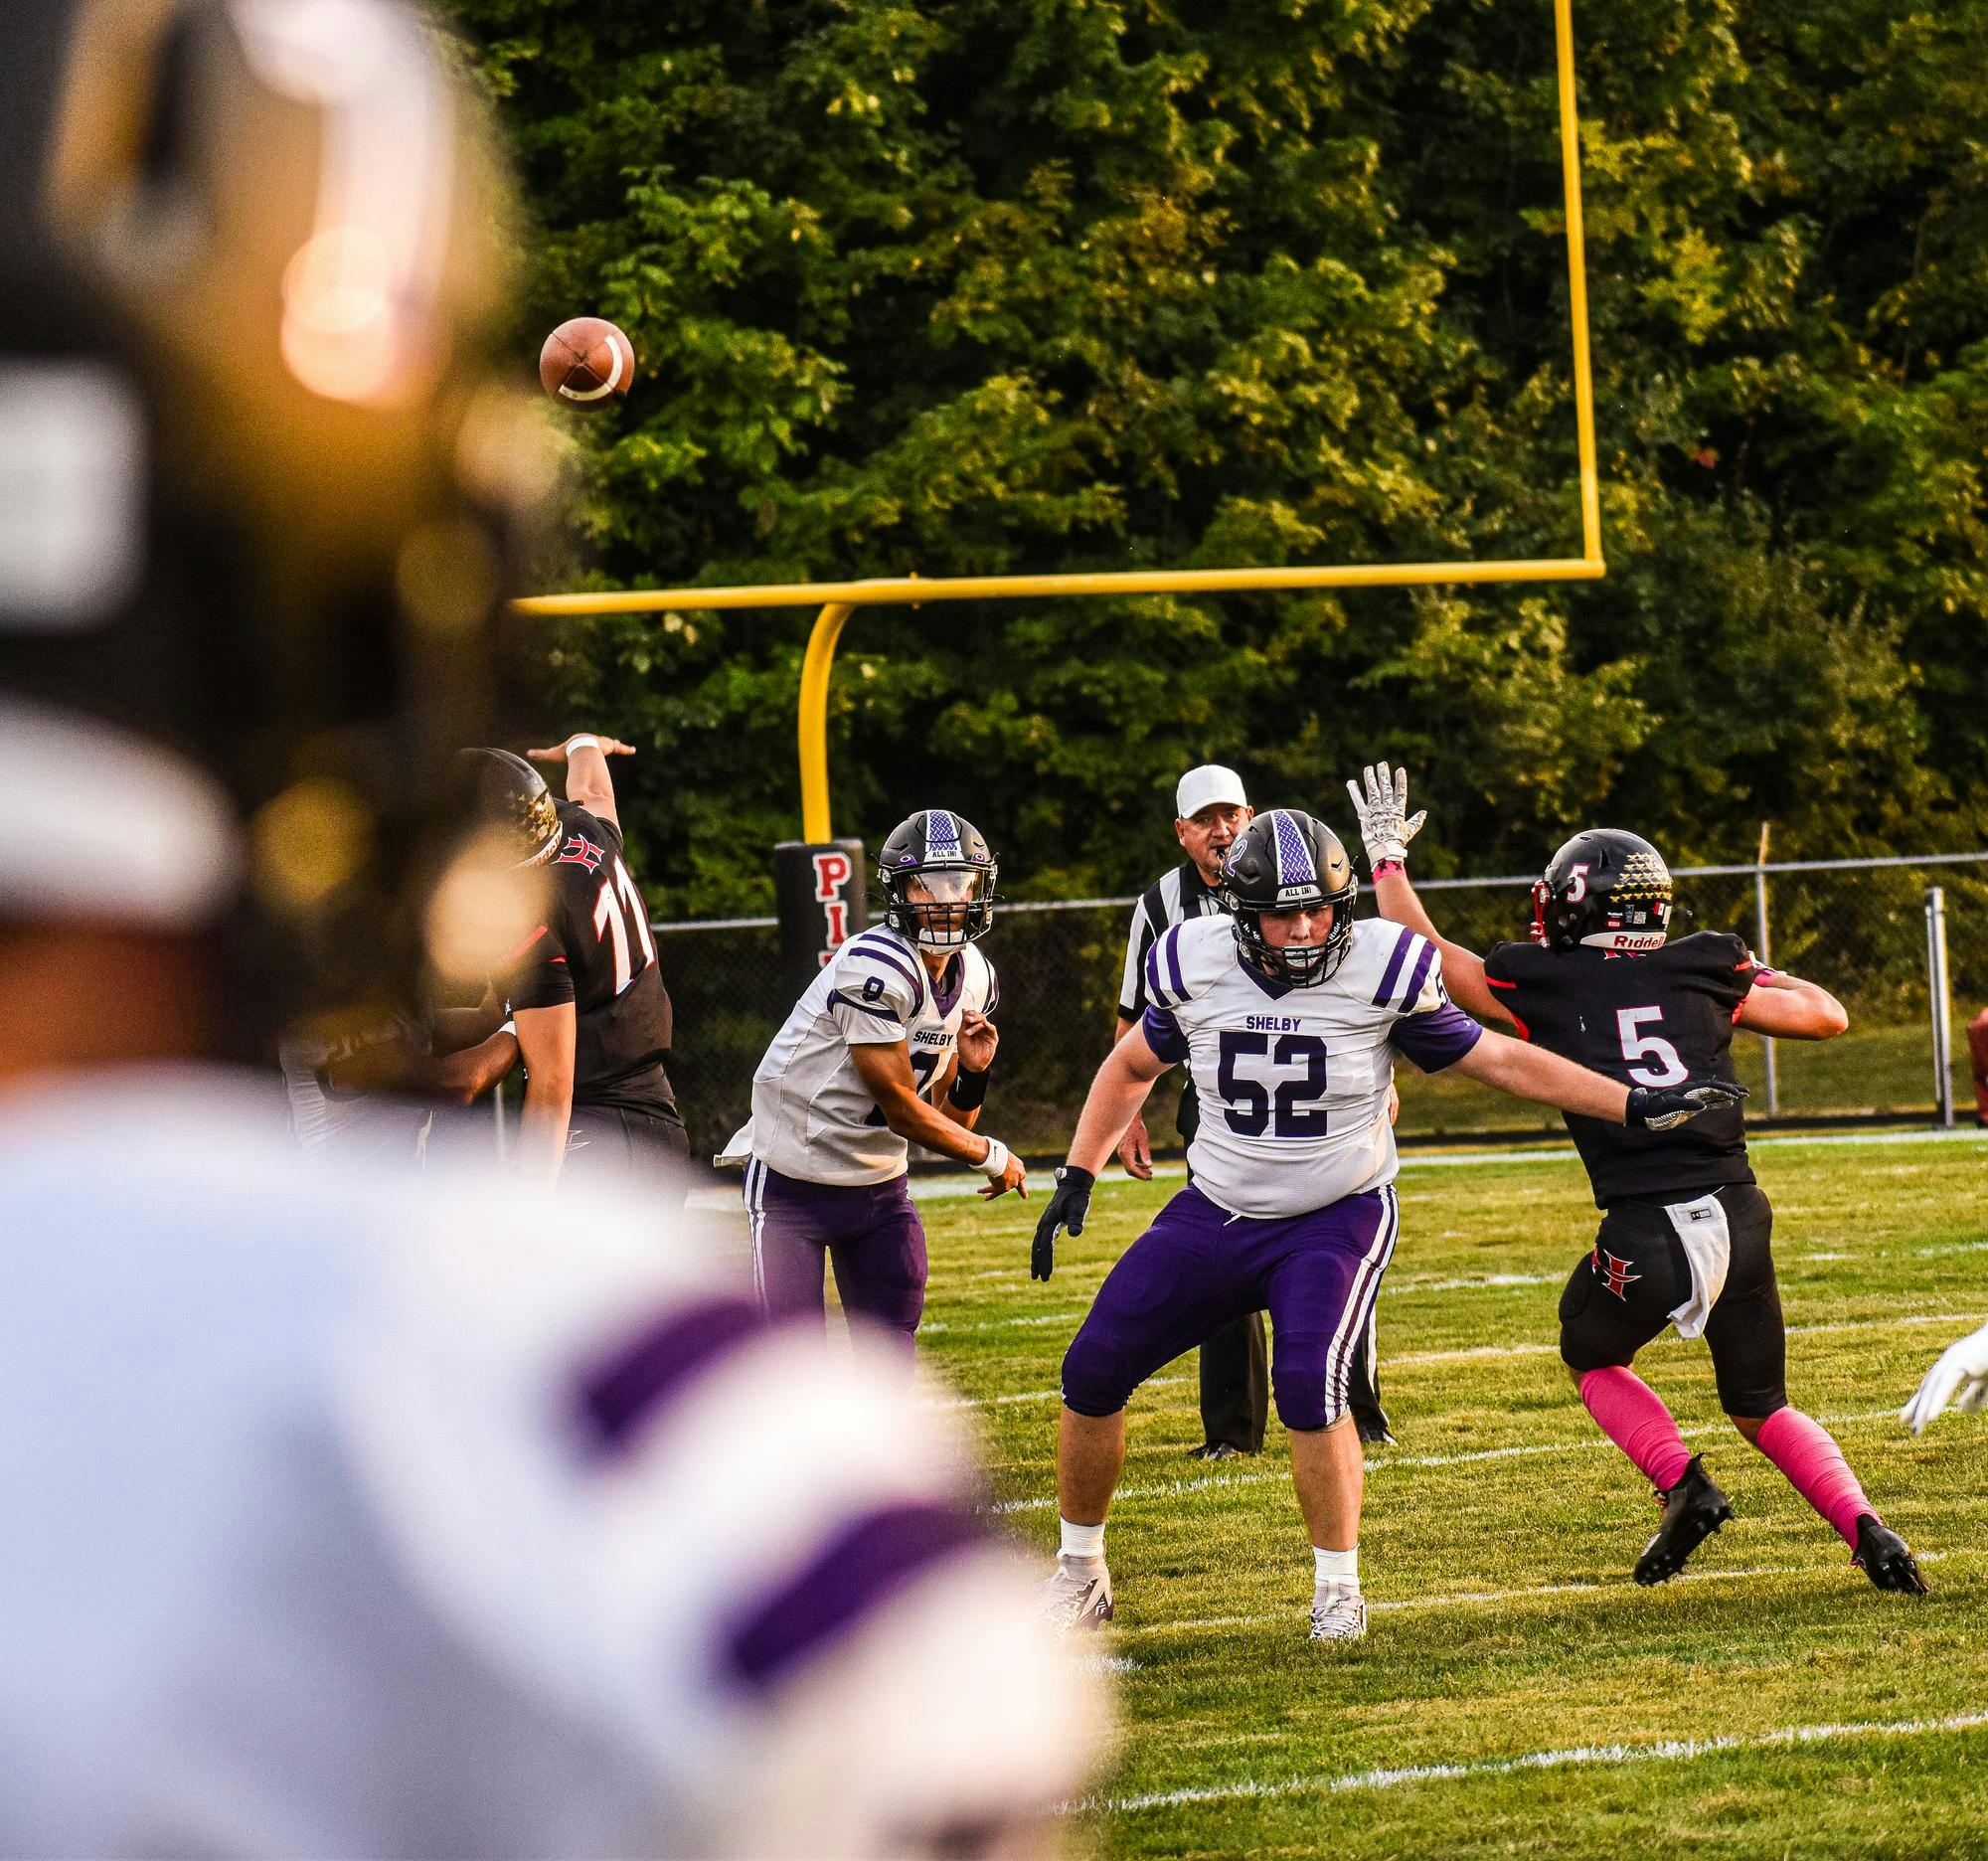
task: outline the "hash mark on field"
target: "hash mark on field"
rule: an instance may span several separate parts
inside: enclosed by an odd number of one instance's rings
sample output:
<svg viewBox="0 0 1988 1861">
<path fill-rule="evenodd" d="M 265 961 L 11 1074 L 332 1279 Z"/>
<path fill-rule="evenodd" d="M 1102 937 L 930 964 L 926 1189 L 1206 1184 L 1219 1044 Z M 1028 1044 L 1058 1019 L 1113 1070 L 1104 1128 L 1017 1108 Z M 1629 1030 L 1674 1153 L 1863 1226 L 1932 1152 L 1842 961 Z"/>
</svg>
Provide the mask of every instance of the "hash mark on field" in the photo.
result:
<svg viewBox="0 0 1988 1861">
<path fill-rule="evenodd" d="M 1832 1742 L 1863 1737 L 1902 1737 L 1970 1731 L 1988 1725 L 1988 1712 L 1929 1719 L 1851 1722 L 1779 1728 L 1765 1733 L 1666 1740 L 1640 1745 L 1614 1744 L 1536 1752 L 1501 1760 L 1376 1769 L 1333 1776 L 1301 1777 L 1267 1783 L 1254 1780 L 1120 1798 L 1093 1798 L 1065 1806 L 1078 1812 L 1120 1813 L 1214 1801 L 1276 1797 L 1297 1794 L 1390 1789 L 1413 1783 L 1506 1776 L 1528 1771 L 1594 1765 L 1619 1766 Z"/>
<path fill-rule="evenodd" d="M 1580 1440 L 1522 1444 L 1444 1454 L 1399 1455 L 1365 1459 L 1364 1466 L 1369 1474 L 1393 1470 L 1438 1468 L 1504 1459 L 1592 1450 L 1614 1445 L 1606 1437 L 1598 1434 Z M 1288 1479 L 1287 1469 L 1230 1474 L 1211 1474 L 1142 1486 L 1118 1487 L 1113 1502 L 1152 1497 L 1179 1497 L 1201 1490 L 1249 1486 Z M 1813 1418 L 1824 1426 L 1833 1427 L 1898 1417 L 1898 1407 L 1890 1406 L 1877 1410 Z M 1003 1515 L 1051 1508 L 1057 1501 L 1052 1497 L 998 1501 L 989 1510 Z M 1714 1424 L 1682 1429 L 1679 1434 L 1686 1439 L 1728 1435 L 1730 1424 Z"/>
<path fill-rule="evenodd" d="M 1832 1321 L 1784 1327 L 1787 1336 L 1822 1335 L 1906 1326 L 1951 1323 L 1961 1324 L 1978 1323 L 1988 1314 L 1957 1311 L 1937 1311 L 1910 1315 L 1859 1320 Z M 1558 1344 L 1524 1343 L 1465 1347 L 1382 1358 L 1383 1369 L 1496 1358 L 1549 1354 L 1558 1355 Z M 1657 1344 L 1682 1342 L 1667 1334 L 1652 1341 Z"/>
</svg>

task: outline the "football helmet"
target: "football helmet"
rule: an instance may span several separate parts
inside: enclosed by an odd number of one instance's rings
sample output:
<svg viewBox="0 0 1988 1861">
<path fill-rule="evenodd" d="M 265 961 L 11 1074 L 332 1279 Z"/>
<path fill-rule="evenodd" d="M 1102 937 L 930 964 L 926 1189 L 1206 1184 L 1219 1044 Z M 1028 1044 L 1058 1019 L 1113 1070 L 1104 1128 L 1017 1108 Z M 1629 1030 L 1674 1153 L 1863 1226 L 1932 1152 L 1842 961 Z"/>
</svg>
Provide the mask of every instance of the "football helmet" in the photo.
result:
<svg viewBox="0 0 1988 1861">
<path fill-rule="evenodd" d="M 934 807 L 909 816 L 889 835 L 879 856 L 878 882 L 884 896 L 883 918 L 892 930 L 926 948 L 957 948 L 984 935 L 992 922 L 999 865 L 980 832 L 963 815 Z M 911 896 L 914 882 L 921 896 Z"/>
<path fill-rule="evenodd" d="M 1532 939 L 1554 951 L 1583 946 L 1623 952 L 1654 950 L 1665 943 L 1673 910 L 1673 880 L 1664 858 L 1651 843 L 1632 833 L 1615 829 L 1589 829 L 1571 838 L 1556 853 L 1533 890 Z"/>
<path fill-rule="evenodd" d="M 536 866 L 550 858 L 561 843 L 562 831 L 556 805 L 544 778 L 526 760 L 501 749 L 475 748 L 459 752 L 458 763 L 464 789 L 463 804 L 467 824 L 501 831 L 516 866 Z"/>
<path fill-rule="evenodd" d="M 1232 915 L 1235 934 L 1244 963 L 1271 980 L 1299 987 L 1321 984 L 1335 972 L 1349 949 L 1353 931 L 1353 909 L 1359 890 L 1350 859 L 1335 832 L 1303 810 L 1278 808 L 1256 816 L 1229 848 L 1219 889 L 1220 900 Z M 1261 915 L 1300 909 L 1316 910 L 1333 907 L 1333 923 L 1323 943 L 1275 947 L 1262 935 Z"/>
</svg>

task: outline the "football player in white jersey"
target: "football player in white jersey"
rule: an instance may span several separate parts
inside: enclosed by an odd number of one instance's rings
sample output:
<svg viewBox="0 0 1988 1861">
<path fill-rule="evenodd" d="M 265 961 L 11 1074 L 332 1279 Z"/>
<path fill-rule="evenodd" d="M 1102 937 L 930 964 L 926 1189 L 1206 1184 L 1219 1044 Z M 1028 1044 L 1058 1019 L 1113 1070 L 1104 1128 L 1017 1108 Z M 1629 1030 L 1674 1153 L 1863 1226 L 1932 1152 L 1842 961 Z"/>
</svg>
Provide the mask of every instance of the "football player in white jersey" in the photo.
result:
<svg viewBox="0 0 1988 1861">
<path fill-rule="evenodd" d="M 894 1332 L 909 1348 L 922 1312 L 927 1267 L 924 1232 L 909 1192 L 909 1149 L 913 1142 L 976 1167 L 989 1178 L 983 1196 L 1025 1191 L 1026 1166 L 999 1140 L 974 1131 L 997 1045 L 998 978 L 975 942 L 991 926 L 997 863 L 977 828 L 956 812 L 935 807 L 910 816 L 888 837 L 878 861 L 885 920 L 845 941 L 797 1004 L 754 1073 L 751 1122 L 728 1147 L 727 1157 L 749 1149 L 745 1192 L 751 1229 L 755 1283 L 769 1312 L 824 1311 L 826 1264 L 832 1262 L 843 1307 Z"/>
<path fill-rule="evenodd" d="M 1148 1008 L 1140 1027 L 1118 1044 L 1095 1077 L 1054 1195 L 1037 1225 L 1032 1273 L 1049 1277 L 1059 1231 L 1080 1234 L 1093 1181 L 1155 1081 L 1173 1064 L 1189 1064 L 1205 1109 L 1190 1155 L 1194 1178 L 1110 1270 L 1065 1359 L 1057 1473 L 1062 1536 L 1058 1568 L 1043 1588 L 1045 1611 L 1062 1627 L 1092 1626 L 1114 1612 L 1103 1542 L 1106 1513 L 1124 1460 L 1124 1406 L 1143 1380 L 1244 1310 L 1268 1309 L 1273 1329 L 1272 1398 L 1290 1437 L 1294 1482 L 1315 1557 L 1310 1638 L 1342 1642 L 1366 1630 L 1356 1552 L 1365 1467 L 1346 1393 L 1351 1352 L 1366 1323 L 1397 1241 L 1396 1148 L 1387 1110 L 1396 1052 L 1427 1072 L 1449 1068 L 1519 1097 L 1615 1121 L 1668 1127 L 1739 1094 L 1718 1082 L 1636 1090 L 1485 1029 L 1448 1002 L 1435 945 L 1398 925 L 1353 919 L 1358 886 L 1342 844 L 1324 824 L 1294 808 L 1259 814 L 1230 848 L 1222 885 L 1230 915 L 1180 924 L 1157 940 L 1148 958 Z"/>
</svg>

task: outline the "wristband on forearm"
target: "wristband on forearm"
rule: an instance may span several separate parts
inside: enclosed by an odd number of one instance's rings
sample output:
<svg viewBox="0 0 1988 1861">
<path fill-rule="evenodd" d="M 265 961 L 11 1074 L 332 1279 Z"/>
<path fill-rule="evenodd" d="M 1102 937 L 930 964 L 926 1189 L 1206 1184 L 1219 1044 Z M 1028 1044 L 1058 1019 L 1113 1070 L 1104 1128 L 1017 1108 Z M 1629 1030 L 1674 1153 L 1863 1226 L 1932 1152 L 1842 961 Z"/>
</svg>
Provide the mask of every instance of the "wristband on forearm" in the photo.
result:
<svg viewBox="0 0 1988 1861">
<path fill-rule="evenodd" d="M 949 1103 L 962 1110 L 973 1110 L 983 1105 L 987 1097 L 989 1076 L 987 1071 L 974 1072 L 961 1068 L 957 1069 L 947 1094 Z"/>
<path fill-rule="evenodd" d="M 987 1153 L 979 1163 L 974 1166 L 991 1180 L 998 1181 L 1005 1175 L 1012 1157 L 1009 1148 L 999 1140 L 989 1137 Z"/>
<path fill-rule="evenodd" d="M 1372 869 L 1372 878 L 1377 881 L 1386 876 L 1397 873 L 1406 873 L 1406 864 L 1405 859 L 1385 858 L 1374 862 Z"/>
<path fill-rule="evenodd" d="M 599 741 L 596 735 L 585 733 L 579 733 L 570 737 L 563 748 L 569 756 L 578 748 L 588 748 L 599 750 Z"/>
</svg>

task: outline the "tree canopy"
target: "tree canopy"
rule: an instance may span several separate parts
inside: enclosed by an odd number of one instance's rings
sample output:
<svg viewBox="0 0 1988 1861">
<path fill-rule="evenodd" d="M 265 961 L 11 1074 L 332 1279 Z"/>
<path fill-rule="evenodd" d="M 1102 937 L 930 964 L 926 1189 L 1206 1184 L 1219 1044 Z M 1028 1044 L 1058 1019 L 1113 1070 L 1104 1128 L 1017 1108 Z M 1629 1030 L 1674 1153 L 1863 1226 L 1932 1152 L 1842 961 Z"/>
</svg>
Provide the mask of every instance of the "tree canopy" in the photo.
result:
<svg viewBox="0 0 1988 1861">
<path fill-rule="evenodd" d="M 1570 555 L 1579 547 L 1551 12 L 1544 0 L 1245 0 L 1190 9 L 1126 0 L 681 1 L 450 0 L 514 140 L 533 216 L 527 324 L 597 311 L 630 331 L 642 371 L 627 409 L 575 423 L 585 476 L 578 518 L 542 569 L 548 587 L 621 587 L 899 575 Z M 941 800 L 965 808 L 1002 853 L 1004 891 L 1041 898 L 1131 889 L 1162 857 L 1174 776 L 1193 761 L 1233 761 L 1260 800 L 1313 806 L 1347 830 L 1341 780 L 1378 755 L 1415 771 L 1430 871 L 1523 871 L 1564 833 L 1602 817 L 1652 835 L 1679 860 L 1750 857 L 1761 819 L 1788 855 L 1976 846 L 1988 824 L 1988 0 L 1585 0 L 1575 17 L 1607 580 L 1595 585 L 969 604 L 860 611 L 841 650 L 830 733 L 837 829 L 877 842 L 903 812 Z M 653 900 L 671 917 L 766 906 L 768 844 L 799 833 L 793 719 L 804 612 L 600 619 L 548 629 L 561 713 L 638 744 L 624 811 Z"/>
</svg>

